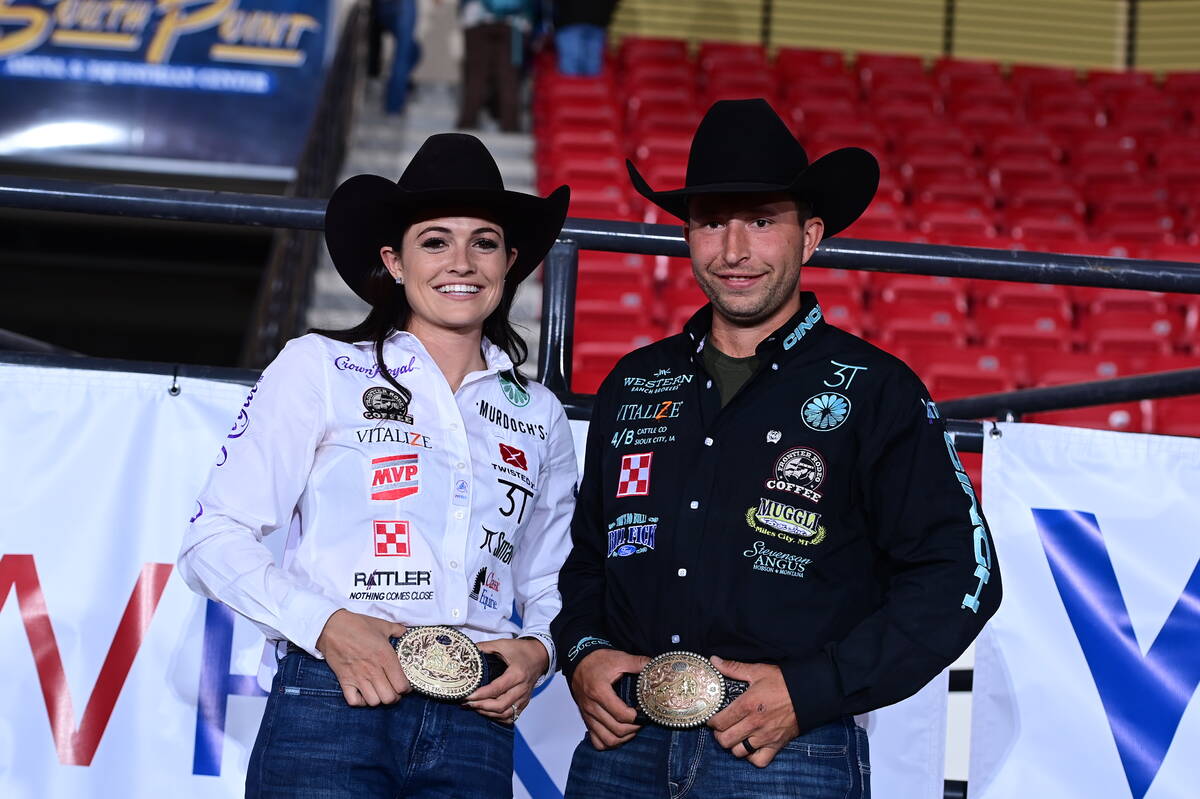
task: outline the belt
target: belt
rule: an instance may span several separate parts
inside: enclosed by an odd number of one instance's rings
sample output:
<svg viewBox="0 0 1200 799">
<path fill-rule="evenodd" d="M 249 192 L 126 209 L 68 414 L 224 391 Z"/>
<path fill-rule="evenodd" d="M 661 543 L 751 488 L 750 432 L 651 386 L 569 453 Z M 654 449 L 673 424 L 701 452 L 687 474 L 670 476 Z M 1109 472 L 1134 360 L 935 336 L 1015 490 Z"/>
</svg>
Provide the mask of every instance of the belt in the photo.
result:
<svg viewBox="0 0 1200 799">
<path fill-rule="evenodd" d="M 692 652 L 674 651 L 661 654 L 651 660 L 639 674 L 625 674 L 614 683 L 614 690 L 625 703 L 639 711 L 635 723 L 640 725 L 651 724 L 677 729 L 702 726 L 710 718 L 743 694 L 749 687 L 750 683 L 725 677 L 706 659 Z"/>
<path fill-rule="evenodd" d="M 415 626 L 409 628 L 401 637 L 390 639 L 405 674 L 415 692 L 434 698 L 445 700 L 460 700 L 499 677 L 507 668 L 507 663 L 498 655 L 482 652 L 471 639 L 457 629 L 443 626 Z M 288 641 L 287 654 L 298 653 L 309 656 L 306 651 Z"/>
</svg>

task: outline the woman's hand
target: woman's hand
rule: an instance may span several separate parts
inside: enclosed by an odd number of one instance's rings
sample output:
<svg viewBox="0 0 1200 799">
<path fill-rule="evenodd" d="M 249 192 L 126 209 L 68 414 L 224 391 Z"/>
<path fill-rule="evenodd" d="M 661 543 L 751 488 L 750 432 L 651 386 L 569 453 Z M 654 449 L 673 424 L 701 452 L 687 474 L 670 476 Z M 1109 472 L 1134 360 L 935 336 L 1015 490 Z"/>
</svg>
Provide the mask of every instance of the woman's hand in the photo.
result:
<svg viewBox="0 0 1200 799">
<path fill-rule="evenodd" d="M 392 703 L 411 690 L 409 683 L 402 670 L 389 638 L 402 636 L 406 629 L 404 625 L 357 613 L 340 608 L 330 616 L 325 625 L 316 645 L 341 685 L 346 702 L 353 706 L 373 706 Z"/>
<path fill-rule="evenodd" d="M 534 685 L 549 667 L 549 657 L 545 646 L 536 639 L 506 639 L 479 642 L 478 646 L 483 652 L 496 654 L 506 662 L 507 668 L 501 676 L 478 689 L 465 700 L 464 705 L 487 717 L 503 723 L 512 723 L 530 701 Z"/>
</svg>

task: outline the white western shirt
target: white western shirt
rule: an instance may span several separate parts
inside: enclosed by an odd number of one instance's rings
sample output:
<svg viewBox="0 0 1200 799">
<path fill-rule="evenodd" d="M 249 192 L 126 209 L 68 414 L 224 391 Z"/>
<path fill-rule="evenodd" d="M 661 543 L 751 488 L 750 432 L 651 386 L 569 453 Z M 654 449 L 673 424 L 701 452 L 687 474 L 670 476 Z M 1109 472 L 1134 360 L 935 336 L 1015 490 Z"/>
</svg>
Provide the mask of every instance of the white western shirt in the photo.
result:
<svg viewBox="0 0 1200 799">
<path fill-rule="evenodd" d="M 251 391 L 221 449 L 183 541 L 178 567 L 187 584 L 204 596 L 223 602 L 255 623 L 270 640 L 288 640 L 320 658 L 315 644 L 329 616 L 340 608 L 408 625 L 450 624 L 477 641 L 520 635 L 535 637 L 548 648 L 551 674 L 557 661 L 548 626 L 562 606 L 556 578 L 567 554 L 577 470 L 569 424 L 558 398 L 538 383 L 517 384 L 509 379 L 510 358 L 484 339 L 485 370 L 468 374 L 454 393 L 417 337 L 398 331 L 384 341 L 384 364 L 412 396 L 399 393 L 378 372 L 371 342 L 348 344 L 312 333 L 289 342 Z M 279 566 L 261 539 L 279 529 L 289 530 L 284 559 Z"/>
</svg>

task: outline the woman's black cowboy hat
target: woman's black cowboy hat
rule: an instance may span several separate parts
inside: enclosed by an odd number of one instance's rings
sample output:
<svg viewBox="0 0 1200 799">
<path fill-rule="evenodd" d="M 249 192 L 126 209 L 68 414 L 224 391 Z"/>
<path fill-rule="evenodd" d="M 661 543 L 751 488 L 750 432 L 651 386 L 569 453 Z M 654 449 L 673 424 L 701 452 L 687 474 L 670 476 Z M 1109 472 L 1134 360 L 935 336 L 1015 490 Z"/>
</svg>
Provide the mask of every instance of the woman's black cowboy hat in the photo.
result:
<svg viewBox="0 0 1200 799">
<path fill-rule="evenodd" d="M 480 140 L 468 134 L 448 133 L 430 136 L 416 153 L 396 183 L 377 175 L 358 175 L 343 182 L 330 196 L 325 216 L 325 238 L 334 266 L 351 289 L 366 300 L 367 277 L 381 264 L 380 247 L 398 245 L 404 228 L 419 212 L 489 211 L 503 227 L 506 246 L 519 252 L 506 280 L 517 283 L 532 273 L 554 244 L 566 217 L 570 194 L 568 186 L 561 186 L 545 198 L 506 190 L 496 162 Z"/>
<path fill-rule="evenodd" d="M 713 104 L 696 129 L 689 154 L 685 188 L 668 191 L 653 191 L 630 160 L 626 163 L 634 188 L 651 202 L 687 222 L 689 198 L 702 194 L 784 192 L 810 203 L 813 214 L 824 220 L 826 238 L 844 230 L 864 212 L 877 190 L 880 175 L 878 162 L 871 153 L 856 147 L 841 148 L 809 163 L 806 151 L 764 99 L 721 100 Z"/>
</svg>

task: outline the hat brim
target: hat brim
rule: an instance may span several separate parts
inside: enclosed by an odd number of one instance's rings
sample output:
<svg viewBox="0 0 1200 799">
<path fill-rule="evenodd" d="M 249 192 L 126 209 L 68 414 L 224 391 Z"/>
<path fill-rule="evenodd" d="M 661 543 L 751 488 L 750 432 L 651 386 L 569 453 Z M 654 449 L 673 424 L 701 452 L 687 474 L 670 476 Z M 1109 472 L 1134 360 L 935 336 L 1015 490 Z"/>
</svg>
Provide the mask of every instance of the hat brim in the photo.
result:
<svg viewBox="0 0 1200 799">
<path fill-rule="evenodd" d="M 790 183 L 730 182 L 707 184 L 666 191 L 656 191 L 651 188 L 631 161 L 627 160 L 626 165 L 635 190 L 649 201 L 685 222 L 688 218 L 688 202 L 692 196 L 713 194 L 787 193 L 812 204 L 813 215 L 822 218 L 825 228 L 824 237 L 833 236 L 847 228 L 866 210 L 877 191 L 880 174 L 878 162 L 870 152 L 857 147 L 848 147 L 831 152 L 813 162 Z"/>
<path fill-rule="evenodd" d="M 423 213 L 459 209 L 484 212 L 494 216 L 503 227 L 506 247 L 517 249 L 517 257 L 506 279 L 511 283 L 521 282 L 536 269 L 554 244 L 566 219 L 570 193 L 568 186 L 561 186 L 545 198 L 509 190 L 449 189 L 422 191 L 405 191 L 389 180 L 377 175 L 363 174 L 345 180 L 331 195 L 326 209 L 324 234 L 333 264 L 348 286 L 366 301 L 367 278 L 381 264 L 380 247 L 398 244 L 406 227 Z"/>
</svg>

